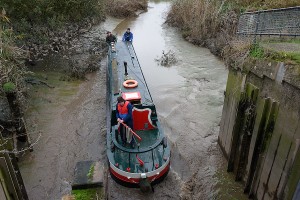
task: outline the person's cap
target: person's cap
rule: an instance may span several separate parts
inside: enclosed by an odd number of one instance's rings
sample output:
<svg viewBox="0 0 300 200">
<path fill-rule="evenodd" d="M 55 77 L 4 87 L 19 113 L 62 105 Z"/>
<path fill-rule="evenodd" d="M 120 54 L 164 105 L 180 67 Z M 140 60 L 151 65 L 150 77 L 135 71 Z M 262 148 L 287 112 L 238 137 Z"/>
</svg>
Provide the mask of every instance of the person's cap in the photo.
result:
<svg viewBox="0 0 300 200">
<path fill-rule="evenodd" d="M 130 31 L 130 28 L 128 28 L 126 29 Z"/>
<path fill-rule="evenodd" d="M 109 31 L 107 31 L 107 34 L 112 33 Z"/>
</svg>

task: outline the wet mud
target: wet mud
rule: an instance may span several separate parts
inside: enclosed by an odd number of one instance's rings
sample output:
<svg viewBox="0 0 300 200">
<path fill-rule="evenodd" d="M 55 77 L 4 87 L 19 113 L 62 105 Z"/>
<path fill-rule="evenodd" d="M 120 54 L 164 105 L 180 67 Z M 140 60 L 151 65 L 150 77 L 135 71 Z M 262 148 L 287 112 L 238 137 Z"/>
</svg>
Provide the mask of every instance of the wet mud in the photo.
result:
<svg viewBox="0 0 300 200">
<path fill-rule="evenodd" d="M 28 193 L 29 199 L 35 200 L 46 199 L 60 199 L 65 194 L 69 194 L 71 190 L 71 183 L 73 179 L 74 169 L 76 162 L 86 160 L 99 160 L 105 158 L 105 130 L 106 126 L 105 117 L 105 72 L 105 65 L 97 73 L 89 74 L 86 81 L 68 82 L 58 81 L 59 74 L 51 72 L 46 72 L 49 82 L 56 88 L 52 89 L 48 89 L 42 86 L 35 87 L 32 91 L 33 92 L 28 112 L 27 121 L 33 142 L 38 140 L 33 152 L 25 155 L 21 158 L 20 167 L 21 173 Z"/>
<path fill-rule="evenodd" d="M 108 18 L 105 23 L 98 26 L 106 30 L 110 30 L 117 35 L 119 40 L 126 28 L 130 27 L 134 35 L 134 46 L 145 77 L 154 101 L 165 132 L 168 137 L 168 145 L 172 146 L 171 169 L 164 181 L 154 187 L 154 193 L 142 193 L 139 189 L 127 188 L 117 184 L 108 176 L 105 185 L 108 199 L 247 199 L 242 194 L 242 187 L 234 181 L 226 171 L 226 162 L 217 143 L 227 72 L 223 63 L 206 49 L 197 47 L 185 41 L 177 30 L 164 24 L 165 17 L 170 5 L 169 1 L 150 1 L 148 12 L 142 13 L 137 17 L 124 20 Z M 46 88 L 42 86 L 35 87 L 32 91 L 30 106 L 27 115 L 32 140 L 40 139 L 32 153 L 24 155 L 20 164 L 21 171 L 30 199 L 36 200 L 43 199 L 60 199 L 65 194 L 70 194 L 76 161 L 86 160 L 101 160 L 105 165 L 106 161 L 106 146 L 105 142 L 106 126 L 106 110 L 105 93 L 106 89 L 105 74 L 105 62 L 101 62 L 100 71 L 88 75 L 87 80 L 71 82 L 60 81 L 56 72 L 39 72 L 42 77 L 47 76 L 49 83 L 53 85 L 54 89 Z M 173 51 L 178 61 L 175 65 L 167 67 L 159 66 L 155 60 L 164 51 L 168 53 L 169 49 Z M 94 34 L 98 37 L 100 32 L 97 28 L 91 31 L 90 38 Z"/>
</svg>

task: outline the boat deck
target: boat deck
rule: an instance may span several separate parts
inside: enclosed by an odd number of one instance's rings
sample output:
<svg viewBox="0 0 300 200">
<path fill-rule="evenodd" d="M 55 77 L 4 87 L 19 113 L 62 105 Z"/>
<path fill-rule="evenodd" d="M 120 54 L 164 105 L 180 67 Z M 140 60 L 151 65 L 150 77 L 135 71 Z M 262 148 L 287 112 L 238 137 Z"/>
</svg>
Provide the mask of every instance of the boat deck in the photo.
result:
<svg viewBox="0 0 300 200">
<path fill-rule="evenodd" d="M 109 107 L 108 118 L 108 126 L 107 143 L 108 147 L 107 154 L 110 163 L 111 171 L 117 179 L 127 182 L 134 183 L 133 179 L 138 180 L 141 178 L 141 173 L 146 173 L 147 177 L 151 177 L 151 181 L 153 181 L 158 177 L 162 177 L 166 175 L 169 168 L 170 149 L 167 145 L 166 139 L 164 135 L 163 130 L 157 118 L 157 113 L 145 80 L 135 52 L 131 43 L 121 42 L 117 42 L 114 50 L 110 49 L 108 56 L 108 103 Z M 123 146 L 118 130 L 116 115 L 117 96 L 128 93 L 140 92 L 141 101 L 137 103 L 133 103 L 133 125 L 134 123 L 133 131 L 143 139 L 140 142 L 134 135 L 135 141 L 134 148 L 128 143 Z M 138 86 L 134 88 L 125 88 L 122 83 L 126 80 L 133 80 L 131 79 L 138 81 Z M 128 75 L 125 75 L 125 71 L 124 62 L 126 62 Z"/>
</svg>

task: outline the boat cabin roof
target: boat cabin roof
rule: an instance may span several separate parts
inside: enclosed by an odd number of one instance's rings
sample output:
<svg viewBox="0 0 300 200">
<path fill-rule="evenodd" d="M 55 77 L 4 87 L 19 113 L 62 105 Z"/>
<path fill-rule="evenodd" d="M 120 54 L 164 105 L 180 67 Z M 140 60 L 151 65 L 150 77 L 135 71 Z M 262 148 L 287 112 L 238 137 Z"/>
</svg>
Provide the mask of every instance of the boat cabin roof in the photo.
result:
<svg viewBox="0 0 300 200">
<path fill-rule="evenodd" d="M 116 43 L 114 46 L 111 46 L 110 49 L 108 58 L 111 65 L 111 71 L 112 85 L 111 87 L 113 91 L 113 102 L 111 103 L 117 104 L 117 97 L 122 95 L 124 99 L 129 101 L 134 104 L 137 104 L 145 106 L 153 105 L 152 97 L 151 96 L 146 82 L 134 49 L 131 42 L 122 42 L 124 41 Z M 132 88 L 125 87 L 123 83 L 127 80 L 133 80 L 137 82 L 137 86 Z M 127 65 L 127 70 L 125 70 L 125 65 Z"/>
</svg>

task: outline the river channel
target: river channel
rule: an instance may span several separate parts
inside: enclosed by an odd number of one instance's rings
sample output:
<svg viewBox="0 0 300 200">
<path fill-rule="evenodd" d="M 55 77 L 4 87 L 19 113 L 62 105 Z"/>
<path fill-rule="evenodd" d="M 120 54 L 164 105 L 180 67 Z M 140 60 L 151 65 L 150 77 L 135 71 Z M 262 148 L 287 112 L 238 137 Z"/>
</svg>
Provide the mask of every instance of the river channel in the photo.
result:
<svg viewBox="0 0 300 200">
<path fill-rule="evenodd" d="M 92 34 L 98 35 L 100 30 L 111 30 L 120 39 L 126 28 L 130 27 L 134 35 L 133 44 L 160 118 L 172 149 L 171 169 L 165 180 L 154 187 L 154 193 L 142 194 L 139 189 L 131 189 L 118 185 L 109 177 L 106 183 L 108 190 L 108 199 L 246 199 L 240 186 L 226 171 L 226 161 L 217 143 L 226 83 L 228 73 L 223 62 L 213 55 L 207 49 L 192 45 L 183 39 L 178 30 L 163 23 L 170 5 L 170 1 L 150 1 L 148 11 L 140 14 L 136 17 L 123 20 L 108 18 L 104 23 L 93 29 Z M 58 72 L 37 72 L 42 77 L 47 76 L 47 80 L 56 88 L 52 89 L 39 87 L 34 89 L 27 116 L 33 139 L 40 139 L 33 153 L 25 156 L 21 163 L 21 171 L 30 199 L 60 199 L 62 195 L 70 193 L 70 187 L 76 162 L 82 160 L 100 160 L 106 164 L 105 149 L 105 63 L 101 64 L 99 72 L 88 75 L 87 81 L 60 82 Z M 168 67 L 160 66 L 155 59 L 160 57 L 163 51 L 168 53 L 169 49 L 173 51 L 179 62 Z M 48 64 L 58 60 L 55 58 L 49 59 Z"/>
</svg>

